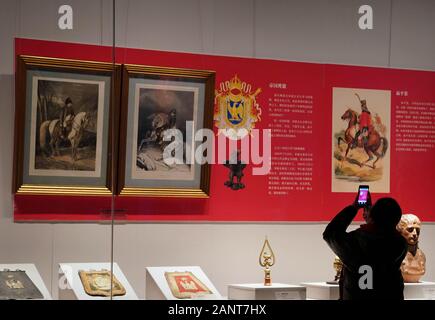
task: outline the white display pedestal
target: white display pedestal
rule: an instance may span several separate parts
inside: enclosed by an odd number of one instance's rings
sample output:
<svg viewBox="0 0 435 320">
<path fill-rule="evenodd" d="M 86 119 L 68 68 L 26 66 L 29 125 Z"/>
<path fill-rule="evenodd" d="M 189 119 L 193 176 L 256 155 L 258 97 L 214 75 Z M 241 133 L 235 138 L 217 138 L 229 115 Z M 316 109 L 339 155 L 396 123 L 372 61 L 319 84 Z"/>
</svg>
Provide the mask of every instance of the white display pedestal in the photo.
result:
<svg viewBox="0 0 435 320">
<path fill-rule="evenodd" d="M 306 300 L 339 300 L 339 286 L 334 284 L 328 284 L 325 282 L 311 282 L 309 283 L 301 283 L 301 285 L 306 287 Z"/>
<path fill-rule="evenodd" d="M 314 282 L 312 283 L 303 283 L 300 285 L 306 286 L 307 290 L 306 296 L 307 300 L 339 300 L 339 289 L 338 285 L 328 284 L 325 282 Z M 404 294 L 405 300 L 435 300 L 435 282 L 421 282 L 419 283 L 405 283 Z"/>
<path fill-rule="evenodd" d="M 12 271 L 19 270 L 25 271 L 28 276 L 35 285 L 39 290 L 43 296 L 43 300 L 52 300 L 52 298 L 39 273 L 35 265 L 33 264 L 0 264 L 0 270 L 3 270 L 8 269 Z"/>
<path fill-rule="evenodd" d="M 274 283 L 270 286 L 265 286 L 261 283 L 256 283 L 254 284 L 232 284 L 228 286 L 228 299 L 231 300 L 305 300 L 306 296 L 306 288 L 302 286 L 284 284 L 278 283 Z"/>
<path fill-rule="evenodd" d="M 407 300 L 435 300 L 435 282 L 420 282 L 418 283 L 405 283 L 404 296 L 406 301 Z"/>
<path fill-rule="evenodd" d="M 79 274 L 79 270 L 87 270 L 85 271 L 96 270 L 98 271 L 103 269 L 110 270 L 110 263 L 60 263 L 59 280 L 58 286 L 59 288 L 59 300 L 110 300 L 110 297 L 102 297 L 90 296 L 85 292 Z M 118 263 L 113 263 L 113 274 L 125 288 L 126 294 L 122 296 L 114 296 L 112 300 L 138 300 L 138 298 L 130 284 L 117 264 Z"/>
<path fill-rule="evenodd" d="M 146 267 L 146 300 L 188 300 L 186 299 L 179 299 L 174 297 L 168 284 L 165 277 L 165 272 L 192 272 L 212 293 L 194 299 L 197 300 L 221 300 L 223 299 L 213 284 L 199 266 L 168 266 L 164 267 Z"/>
</svg>

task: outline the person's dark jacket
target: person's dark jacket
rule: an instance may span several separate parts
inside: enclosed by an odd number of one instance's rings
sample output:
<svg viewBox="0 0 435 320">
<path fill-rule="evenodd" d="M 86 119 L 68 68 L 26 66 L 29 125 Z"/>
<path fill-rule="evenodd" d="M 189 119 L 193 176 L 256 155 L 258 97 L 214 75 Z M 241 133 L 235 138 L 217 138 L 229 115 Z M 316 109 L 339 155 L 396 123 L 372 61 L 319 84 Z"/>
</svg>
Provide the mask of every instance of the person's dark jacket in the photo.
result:
<svg viewBox="0 0 435 320">
<path fill-rule="evenodd" d="M 396 229 L 388 230 L 384 230 L 377 228 L 375 224 L 370 223 L 348 233 L 346 230 L 356 215 L 358 210 L 355 206 L 348 206 L 341 211 L 328 225 L 323 233 L 323 237 L 330 247 L 343 263 L 340 284 L 340 299 L 346 300 L 361 299 L 387 299 L 404 300 L 403 292 L 404 286 L 402 275 L 400 269 L 401 263 L 407 253 L 407 242 Z M 361 289 L 359 283 L 361 278 L 367 275 L 366 270 L 360 270 L 360 267 L 365 265 L 370 266 L 373 271 L 373 289 Z M 362 279 L 362 283 L 368 283 Z"/>
</svg>

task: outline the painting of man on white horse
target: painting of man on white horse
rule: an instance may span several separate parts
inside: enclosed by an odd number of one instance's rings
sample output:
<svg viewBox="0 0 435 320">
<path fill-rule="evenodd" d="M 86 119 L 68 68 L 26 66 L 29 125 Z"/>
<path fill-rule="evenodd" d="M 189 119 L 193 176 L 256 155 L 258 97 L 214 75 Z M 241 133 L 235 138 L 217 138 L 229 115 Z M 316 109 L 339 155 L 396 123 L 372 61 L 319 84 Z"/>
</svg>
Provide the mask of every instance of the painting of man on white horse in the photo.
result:
<svg viewBox="0 0 435 320">
<path fill-rule="evenodd" d="M 83 132 L 87 125 L 89 120 L 86 112 L 81 112 L 74 116 L 67 116 L 61 127 L 61 121 L 58 119 L 52 120 L 48 120 L 42 123 L 40 129 L 40 148 L 48 157 L 60 156 L 59 145 L 64 137 L 62 132 L 64 127 L 68 134 L 66 137 L 71 145 L 71 160 L 74 162 L 78 160 L 77 148 L 83 135 Z M 47 146 L 47 137 L 49 139 L 49 143 Z"/>
<path fill-rule="evenodd" d="M 95 171 L 96 146 L 98 103 L 98 86 L 94 84 L 44 80 L 40 80 L 38 85 L 37 122 L 35 136 L 35 169 L 46 170 Z"/>
</svg>

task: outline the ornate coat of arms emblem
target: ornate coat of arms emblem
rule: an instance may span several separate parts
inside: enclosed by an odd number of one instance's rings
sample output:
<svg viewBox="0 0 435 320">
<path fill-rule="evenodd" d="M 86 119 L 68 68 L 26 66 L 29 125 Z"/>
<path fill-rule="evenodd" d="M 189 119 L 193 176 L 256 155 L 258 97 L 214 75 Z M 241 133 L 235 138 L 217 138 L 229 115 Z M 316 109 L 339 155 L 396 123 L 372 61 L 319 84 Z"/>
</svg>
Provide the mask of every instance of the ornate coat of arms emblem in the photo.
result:
<svg viewBox="0 0 435 320">
<path fill-rule="evenodd" d="M 112 276 L 111 272 L 107 270 L 95 271 L 88 271 L 80 270 L 79 275 L 86 293 L 91 296 L 102 296 L 107 297 L 111 295 L 114 296 L 122 296 L 126 294 L 126 290 L 116 277 L 114 275 L 112 280 Z M 111 291 L 111 282 L 113 288 Z"/>
<path fill-rule="evenodd" d="M 4 300 L 33 299 L 43 299 L 43 296 L 37 287 L 26 273 L 25 271 L 21 270 L 2 270 L 0 273 L 0 300 Z"/>
<path fill-rule="evenodd" d="M 165 272 L 165 277 L 167 281 L 172 293 L 176 298 L 181 299 L 190 299 L 200 297 L 209 294 L 213 293 L 191 272 L 185 272 Z"/>
<path fill-rule="evenodd" d="M 219 130 L 218 134 L 221 133 L 225 134 L 229 138 L 235 140 L 240 139 L 247 135 L 255 127 L 255 123 L 261 120 L 261 109 L 256 100 L 256 96 L 261 92 L 261 88 L 257 88 L 254 92 L 251 85 L 241 81 L 236 74 L 231 80 L 222 82 L 220 84 L 220 90 L 215 92 L 215 100 L 214 121 L 216 126 Z"/>
</svg>

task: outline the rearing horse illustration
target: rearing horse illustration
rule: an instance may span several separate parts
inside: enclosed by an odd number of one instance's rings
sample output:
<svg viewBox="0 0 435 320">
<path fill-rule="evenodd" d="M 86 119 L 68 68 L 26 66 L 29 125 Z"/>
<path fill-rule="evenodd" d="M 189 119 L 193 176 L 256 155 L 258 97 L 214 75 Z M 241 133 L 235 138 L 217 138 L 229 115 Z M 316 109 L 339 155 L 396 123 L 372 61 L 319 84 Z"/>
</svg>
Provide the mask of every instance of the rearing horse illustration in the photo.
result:
<svg viewBox="0 0 435 320">
<path fill-rule="evenodd" d="M 347 148 L 344 156 L 344 160 L 347 160 L 347 157 L 349 150 L 354 148 L 355 146 L 363 148 L 368 156 L 368 159 L 363 163 L 365 164 L 373 159 L 374 155 L 376 159 L 373 163 L 372 168 L 374 169 L 377 161 L 381 158 L 384 157 L 388 148 L 388 141 L 385 137 L 381 137 L 379 133 L 372 127 L 369 128 L 368 137 L 366 144 L 361 141 L 356 141 L 355 138 L 357 131 L 358 117 L 358 113 L 350 108 L 349 107 L 341 117 L 342 120 L 348 121 L 348 126 L 344 133 L 344 137 L 338 137 L 338 147 L 342 141 L 347 144 Z"/>
<path fill-rule="evenodd" d="M 60 156 L 59 145 L 62 140 L 62 135 L 59 118 L 54 120 L 47 120 L 41 124 L 40 129 L 39 141 L 41 150 L 51 157 L 55 155 Z M 89 119 L 86 112 L 80 112 L 75 117 L 68 115 L 64 121 L 64 125 L 67 129 L 68 134 L 67 138 L 70 142 L 71 146 L 71 157 L 73 161 L 77 161 L 77 149 L 83 134 L 83 129 L 87 126 Z M 49 148 L 47 145 L 47 138 L 49 138 Z"/>
</svg>

